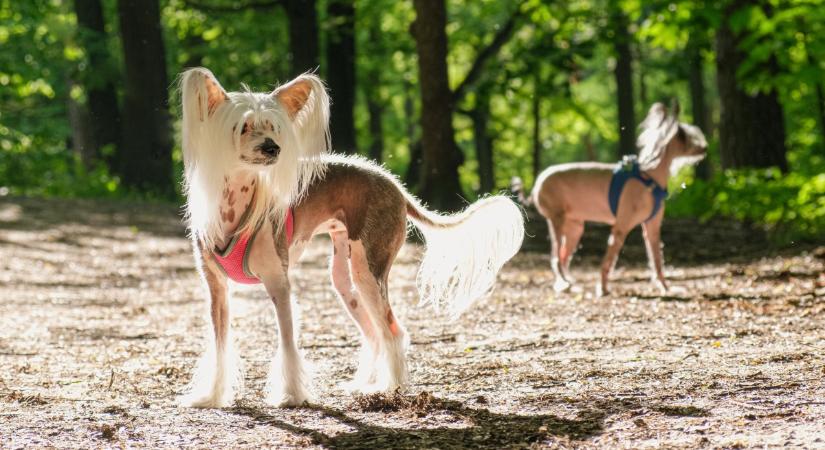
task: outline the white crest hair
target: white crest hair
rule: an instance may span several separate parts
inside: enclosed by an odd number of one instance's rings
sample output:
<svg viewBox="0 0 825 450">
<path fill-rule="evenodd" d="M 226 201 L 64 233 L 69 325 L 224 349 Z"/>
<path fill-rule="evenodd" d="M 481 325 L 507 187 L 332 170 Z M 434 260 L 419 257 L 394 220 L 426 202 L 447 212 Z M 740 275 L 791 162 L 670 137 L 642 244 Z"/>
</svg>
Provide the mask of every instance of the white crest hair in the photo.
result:
<svg viewBox="0 0 825 450">
<path fill-rule="evenodd" d="M 658 166 L 661 162 L 668 144 L 678 131 L 678 117 L 669 116 L 666 107 L 661 103 L 655 103 L 651 107 L 646 117 L 639 126 L 641 131 L 637 141 L 637 146 L 639 149 L 639 162 L 642 170 L 650 170 Z"/>
<path fill-rule="evenodd" d="M 681 130 L 685 137 L 687 147 L 707 147 L 705 136 L 699 128 L 693 125 L 679 122 L 679 110 L 678 105 L 674 106 L 673 111 L 669 115 L 666 107 L 661 103 L 656 103 L 651 106 L 647 116 L 640 125 L 640 134 L 637 140 L 637 146 L 639 150 L 639 162 L 642 170 L 650 170 L 656 167 L 661 163 L 669 144 Z M 676 174 L 683 166 L 698 163 L 706 155 L 700 155 L 680 156 L 672 159 L 669 170 L 671 174 Z"/>
<path fill-rule="evenodd" d="M 235 233 L 240 233 L 256 227 L 268 218 L 280 227 L 287 208 L 301 197 L 310 183 L 324 172 L 319 156 L 329 150 L 329 99 L 322 81 L 312 74 L 302 74 L 294 82 L 306 82 L 312 87 L 305 104 L 292 119 L 276 96 L 285 86 L 279 87 L 273 93 L 236 92 L 226 93 L 226 99 L 210 112 L 207 81 L 221 87 L 210 71 L 203 68 L 185 70 L 180 77 L 182 120 L 182 146 L 185 171 L 186 214 L 190 233 L 209 246 L 213 245 L 220 232 L 219 206 L 226 177 L 243 168 L 256 171 L 256 192 L 254 200 L 247 213 L 247 219 Z M 239 157 L 241 133 L 244 124 L 251 120 L 256 126 L 268 122 L 274 125 L 281 150 L 276 163 L 270 166 L 246 167 Z"/>
</svg>

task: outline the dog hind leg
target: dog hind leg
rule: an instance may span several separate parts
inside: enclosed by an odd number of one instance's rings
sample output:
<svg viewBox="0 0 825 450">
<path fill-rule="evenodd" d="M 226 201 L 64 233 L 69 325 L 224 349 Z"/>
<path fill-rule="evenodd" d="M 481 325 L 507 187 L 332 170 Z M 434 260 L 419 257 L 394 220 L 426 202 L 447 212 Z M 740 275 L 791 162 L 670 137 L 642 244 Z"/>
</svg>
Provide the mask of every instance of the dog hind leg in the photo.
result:
<svg viewBox="0 0 825 450">
<path fill-rule="evenodd" d="M 565 247 L 566 241 L 564 233 L 564 227 L 565 219 L 563 214 L 554 214 L 552 217 L 547 219 L 547 223 L 551 242 L 551 267 L 554 274 L 554 282 L 553 287 L 556 292 L 563 292 L 570 288 L 571 284 L 565 277 L 560 265 L 562 253 L 562 249 Z"/>
<path fill-rule="evenodd" d="M 383 242 L 371 242 L 363 244 L 359 241 L 350 241 L 352 252 L 350 262 L 354 281 L 360 295 L 363 306 L 369 315 L 375 327 L 375 333 L 378 343 L 378 353 L 375 383 L 364 391 L 391 391 L 406 384 L 408 380 L 408 369 L 406 359 L 406 351 L 409 343 L 407 333 L 395 317 L 388 299 L 387 283 L 390 266 L 404 239 L 402 239 L 394 245 Z M 382 246 L 381 251 L 364 247 L 366 245 Z M 379 274 L 374 276 L 373 270 Z M 371 262 L 368 257 L 374 258 Z"/>
<path fill-rule="evenodd" d="M 563 238 L 564 245 L 560 246 L 559 255 L 560 262 L 559 263 L 561 271 L 566 281 L 572 284 L 576 282 L 570 273 L 570 267 L 571 261 L 577 249 L 579 242 L 584 230 L 584 221 L 566 219 L 562 228 Z"/>
<path fill-rule="evenodd" d="M 349 314 L 358 327 L 362 335 L 362 347 L 360 351 L 359 366 L 352 381 L 346 385 L 347 390 L 359 390 L 371 383 L 375 383 L 375 362 L 379 349 L 379 343 L 369 314 L 365 308 L 360 293 L 356 288 L 351 277 L 349 262 L 351 248 L 350 247 L 347 231 L 335 231 L 330 233 L 333 246 L 333 254 L 330 264 L 331 277 L 333 285 Z"/>
</svg>

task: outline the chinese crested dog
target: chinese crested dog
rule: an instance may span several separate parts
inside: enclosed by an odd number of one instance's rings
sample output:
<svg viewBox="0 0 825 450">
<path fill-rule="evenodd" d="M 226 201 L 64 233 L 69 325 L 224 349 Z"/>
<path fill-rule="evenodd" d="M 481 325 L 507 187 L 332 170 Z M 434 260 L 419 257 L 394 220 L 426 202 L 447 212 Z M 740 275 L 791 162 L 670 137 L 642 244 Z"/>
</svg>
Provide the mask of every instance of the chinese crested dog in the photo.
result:
<svg viewBox="0 0 825 450">
<path fill-rule="evenodd" d="M 362 341 L 361 358 L 351 388 L 365 392 L 396 389 L 409 379 L 406 360 L 407 334 L 392 312 L 388 296 L 388 273 L 405 238 L 409 219 L 426 238 L 426 250 L 416 279 L 422 301 L 455 316 L 491 292 L 500 267 L 518 251 L 523 237 L 523 220 L 520 208 L 504 196 L 485 197 L 456 215 L 442 215 L 426 210 L 388 171 L 361 158 L 329 155 L 329 101 L 324 85 L 316 76 L 305 74 L 269 93 L 226 92 L 210 71 L 197 67 L 181 74 L 183 148 L 188 220 L 197 266 L 206 284 L 211 307 L 211 339 L 181 404 L 199 407 L 230 406 L 241 383 L 230 334 L 228 282 L 262 283 L 275 306 L 279 331 L 279 347 L 269 376 L 267 400 L 276 405 L 298 405 L 309 399 L 308 380 L 297 345 L 288 272 L 313 236 L 324 233 L 332 238 L 331 279 L 343 305 L 360 330 Z"/>
<path fill-rule="evenodd" d="M 635 226 L 641 224 L 653 280 L 662 291 L 666 291 L 660 235 L 668 177 L 687 164 L 695 164 L 706 155 L 707 142 L 700 128 L 679 121 L 679 107 L 675 104 L 670 114 L 662 103 L 655 103 L 640 126 L 641 132 L 636 144 L 640 148 L 639 157 L 631 156 L 616 164 L 589 162 L 573 163 L 550 166 L 539 175 L 529 198 L 520 197 L 528 204 L 532 203 L 547 220 L 551 242 L 551 263 L 555 278 L 554 287 L 556 291 L 565 291 L 574 281 L 569 272 L 570 261 L 575 252 L 587 221 L 607 223 L 612 226 L 607 249 L 601 265 L 601 278 L 596 290 L 597 295 L 608 294 L 608 281 L 626 237 Z M 520 194 L 520 181 L 516 179 L 513 190 Z"/>
</svg>

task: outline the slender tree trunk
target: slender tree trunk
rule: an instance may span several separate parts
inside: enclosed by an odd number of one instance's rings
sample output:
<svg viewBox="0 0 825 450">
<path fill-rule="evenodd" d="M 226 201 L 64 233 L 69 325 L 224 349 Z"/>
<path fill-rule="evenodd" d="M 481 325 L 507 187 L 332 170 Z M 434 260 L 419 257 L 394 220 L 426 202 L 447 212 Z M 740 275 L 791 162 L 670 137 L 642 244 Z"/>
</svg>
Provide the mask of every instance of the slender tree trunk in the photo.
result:
<svg viewBox="0 0 825 450">
<path fill-rule="evenodd" d="M 543 167 L 541 159 L 542 148 L 541 147 L 541 99 L 538 86 L 538 82 L 537 79 L 534 83 L 534 91 L 532 101 L 533 131 L 532 142 L 533 146 L 532 153 L 532 165 L 534 180 L 541 171 Z"/>
<path fill-rule="evenodd" d="M 327 58 L 327 80 L 331 96 L 334 100 L 331 106 L 331 121 L 330 126 L 333 148 L 344 153 L 357 153 L 354 117 L 355 89 L 355 41 L 354 37 L 355 17 L 355 6 L 353 0 L 329 0 L 327 8 L 329 20 L 331 24 L 328 33 L 328 38 L 326 50 Z"/>
<path fill-rule="evenodd" d="M 821 132 L 821 148 L 823 151 L 823 155 L 825 155 L 825 96 L 821 82 L 816 82 L 815 84 L 816 100 L 818 113 L 819 117 L 818 116 Z M 808 45 L 808 34 L 803 32 L 803 42 L 805 42 L 806 48 L 806 61 L 809 67 L 817 67 L 818 63 L 811 55 Z"/>
<path fill-rule="evenodd" d="M 125 87 L 123 141 L 120 150 L 120 170 L 124 184 L 131 187 L 164 195 L 174 194 L 171 153 L 172 139 L 167 101 L 169 84 L 166 69 L 165 54 L 160 23 L 158 0 L 118 0 L 118 10 L 125 63 Z"/>
<path fill-rule="evenodd" d="M 634 154 L 636 150 L 636 124 L 634 102 L 631 44 L 631 37 L 628 31 L 628 25 L 627 18 L 615 3 L 612 8 L 611 19 L 614 32 L 613 40 L 616 57 L 616 65 L 614 71 L 617 93 L 619 129 L 619 138 L 618 157 L 627 154 Z"/>
<path fill-rule="evenodd" d="M 67 107 L 69 122 L 72 131 L 70 147 L 73 151 L 80 159 L 86 168 L 91 168 L 98 153 L 95 141 L 92 137 L 92 130 L 90 117 L 87 109 L 69 95 L 67 99 Z M 70 78 L 67 78 L 67 91 L 71 93 L 72 87 L 76 85 L 76 82 Z"/>
<path fill-rule="evenodd" d="M 592 134 L 588 133 L 583 136 L 583 141 L 585 153 L 585 159 L 590 161 L 594 161 L 598 159 L 598 155 L 592 141 L 591 135 Z"/>
<path fill-rule="evenodd" d="M 285 0 L 284 4 L 289 24 L 289 44 L 291 56 L 291 76 L 296 76 L 308 71 L 314 71 L 318 67 L 319 55 L 318 30 L 316 4 L 316 0 Z"/>
<path fill-rule="evenodd" d="M 117 78 L 106 44 L 106 35 L 104 17 L 100 0 L 75 0 L 74 4 L 78 27 L 78 36 L 87 54 L 88 66 L 83 82 L 87 95 L 87 107 L 89 132 L 87 144 L 89 148 L 84 151 L 84 163 L 88 166 L 96 159 L 102 158 L 101 148 L 107 145 L 117 145 L 120 137 L 120 117 L 113 80 Z"/>
<path fill-rule="evenodd" d="M 183 68 L 199 67 L 203 65 L 203 49 L 207 43 L 203 38 L 201 34 L 190 34 L 192 35 L 187 35 L 181 43 L 181 47 L 186 50 L 187 58 L 183 64 Z"/>
<path fill-rule="evenodd" d="M 383 158 L 384 147 L 383 120 L 384 108 L 381 96 L 381 83 L 382 79 L 379 66 L 373 64 L 368 67 L 366 74 L 367 85 L 363 87 L 367 103 L 367 110 L 369 117 L 370 146 L 368 151 L 370 159 L 381 162 Z M 366 51 L 372 54 L 381 57 L 385 55 L 379 43 L 381 36 L 380 23 L 374 19 L 370 22 L 368 31 L 369 39 L 371 45 Z"/>
<path fill-rule="evenodd" d="M 461 198 L 463 194 L 458 177 L 458 168 L 460 164 L 459 150 L 454 140 L 452 92 L 449 87 L 447 65 L 446 6 L 444 0 L 414 0 L 416 19 L 411 28 L 416 42 L 422 103 L 421 123 L 422 131 L 422 151 L 423 161 L 419 186 L 419 195 L 432 207 L 442 210 L 455 210 L 462 206 Z"/>
<path fill-rule="evenodd" d="M 822 85 L 818 83 L 815 88 L 816 92 L 816 97 L 819 115 L 819 121 L 821 129 L 821 147 L 823 151 L 823 155 L 825 155 L 825 94 L 823 94 L 823 90 Z"/>
<path fill-rule="evenodd" d="M 646 83 L 644 65 L 644 56 L 641 42 L 635 42 L 634 48 L 636 49 L 636 62 L 639 93 L 639 100 L 645 108 L 649 105 L 647 85 Z"/>
<path fill-rule="evenodd" d="M 382 122 L 383 114 L 383 107 L 380 100 L 375 92 L 370 92 L 368 95 L 367 106 L 369 117 L 370 144 L 369 151 L 369 158 L 381 162 L 383 158 L 384 144 L 384 139 Z"/>
<path fill-rule="evenodd" d="M 778 166 L 783 172 L 787 170 L 784 117 L 775 89 L 767 93 L 762 92 L 752 95 L 740 89 L 740 84 L 736 73 L 745 57 L 739 48 L 740 36 L 735 35 L 729 25 L 730 16 L 741 6 L 747 3 L 743 0 L 737 0 L 726 9 L 722 24 L 717 33 L 717 81 L 721 104 L 720 139 L 722 163 L 724 168 L 756 167 Z"/>
<path fill-rule="evenodd" d="M 708 116 L 708 109 L 706 103 L 706 91 L 704 82 L 703 63 L 700 44 L 692 39 L 688 44 L 688 77 L 693 119 L 694 124 L 702 130 L 705 134 L 709 136 L 711 132 Z M 699 163 L 696 169 L 696 174 L 698 178 L 708 180 L 711 174 L 709 161 L 707 157 Z"/>
<path fill-rule="evenodd" d="M 495 188 L 493 150 L 493 141 L 488 130 L 489 122 L 490 95 L 488 86 L 483 86 L 477 90 L 475 104 L 470 116 L 473 124 L 475 149 L 478 166 L 478 172 L 480 184 L 480 193 L 489 193 Z"/>
<path fill-rule="evenodd" d="M 409 161 L 404 176 L 404 182 L 407 187 L 416 191 L 420 177 L 420 167 L 422 163 L 422 157 L 421 144 L 416 133 L 417 128 L 415 116 L 415 105 L 414 101 L 415 91 L 415 87 L 408 81 L 404 81 L 404 93 L 405 91 L 404 105 L 406 132 L 408 143 Z"/>
</svg>

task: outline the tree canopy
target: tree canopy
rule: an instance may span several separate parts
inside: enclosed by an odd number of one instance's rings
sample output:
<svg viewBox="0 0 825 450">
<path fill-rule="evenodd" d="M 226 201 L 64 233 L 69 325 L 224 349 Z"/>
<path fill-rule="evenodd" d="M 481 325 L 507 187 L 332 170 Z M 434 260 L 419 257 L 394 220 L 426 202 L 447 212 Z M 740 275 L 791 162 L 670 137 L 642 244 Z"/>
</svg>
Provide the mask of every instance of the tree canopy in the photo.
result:
<svg viewBox="0 0 825 450">
<path fill-rule="evenodd" d="M 449 210 L 488 192 L 506 189 L 512 176 L 519 175 L 530 187 L 537 171 L 550 164 L 579 160 L 613 161 L 632 146 L 637 124 L 652 102 L 679 100 L 688 119 L 702 126 L 710 142 L 710 158 L 700 171 L 686 171 L 673 181 L 670 214 L 721 215 L 770 224 L 809 236 L 825 230 L 825 7 L 823 0 L 763 0 L 753 1 L 525 0 L 506 2 L 491 0 L 73 0 L 0 1 L 0 188 L 11 194 L 75 196 L 169 196 L 181 171 L 174 79 L 187 67 L 208 66 L 228 89 L 269 89 L 299 73 L 315 69 L 328 82 L 333 103 L 333 139 L 343 151 L 361 153 L 382 161 L 433 206 Z M 140 136 L 161 134 L 167 128 L 175 135 L 166 151 L 161 137 L 133 145 Z M 154 19 L 161 34 L 158 48 L 146 48 Z M 441 30 L 445 54 L 426 39 Z M 133 104 L 151 92 L 160 100 L 141 106 Z M 142 165 L 141 158 L 154 158 L 162 163 Z M 158 17 L 143 17 L 154 5 Z M 442 23 L 432 11 L 445 11 Z M 739 112 L 753 111 L 753 119 Z"/>
</svg>

